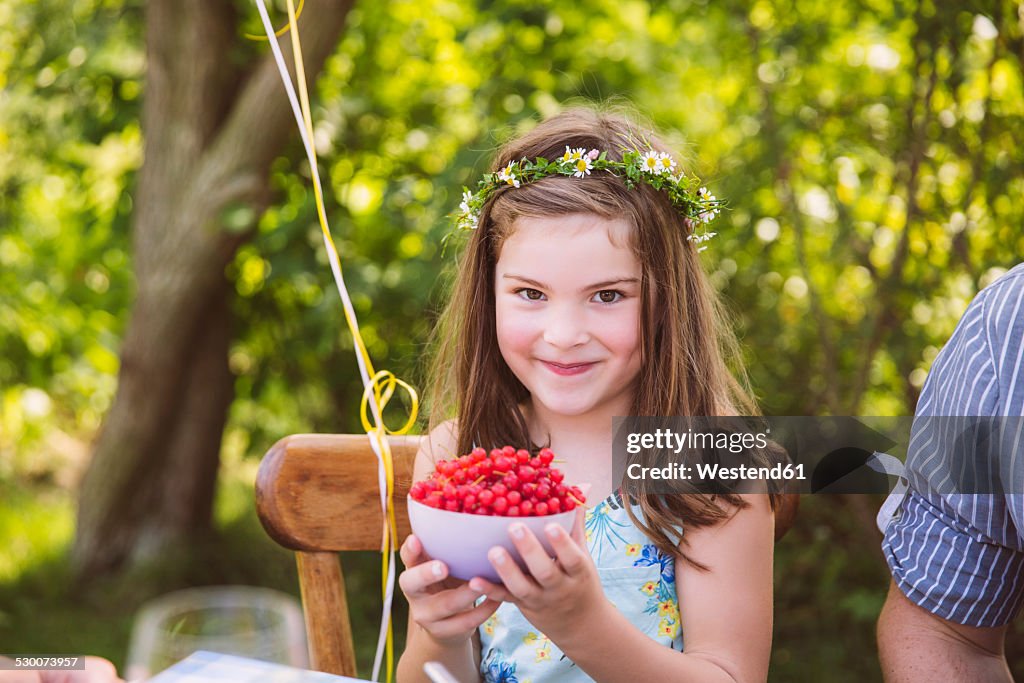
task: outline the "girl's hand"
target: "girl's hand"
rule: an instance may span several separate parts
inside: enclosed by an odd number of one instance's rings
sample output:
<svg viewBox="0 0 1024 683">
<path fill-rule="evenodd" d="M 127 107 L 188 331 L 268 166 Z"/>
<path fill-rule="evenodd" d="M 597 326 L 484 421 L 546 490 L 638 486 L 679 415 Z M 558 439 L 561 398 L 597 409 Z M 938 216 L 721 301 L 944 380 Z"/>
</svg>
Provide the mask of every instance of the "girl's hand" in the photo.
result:
<svg viewBox="0 0 1024 683">
<path fill-rule="evenodd" d="M 513 602 L 531 623 L 556 643 L 561 635 L 578 626 L 590 610 L 603 608 L 606 601 L 596 568 L 587 548 L 584 527 L 585 509 L 579 507 L 571 536 L 555 523 L 547 525 L 544 530 L 556 554 L 555 560 L 549 557 L 537 538 L 521 523 L 512 524 L 509 531 L 513 543 L 526 564 L 529 574 L 525 574 L 506 551 L 499 547 L 492 548 L 488 556 L 504 585 L 496 585 L 478 577 L 472 579 L 469 584 L 492 600 Z"/>
<path fill-rule="evenodd" d="M 431 559 L 426 555 L 420 542 L 414 535 L 410 535 L 400 548 L 400 555 L 406 567 L 399 577 L 399 585 L 409 602 L 411 619 L 437 642 L 445 646 L 452 646 L 466 643 L 477 629 L 500 605 L 500 600 L 485 599 L 479 606 L 474 604 L 482 592 L 473 589 L 466 583 L 449 577 L 447 567 L 443 562 Z"/>
</svg>

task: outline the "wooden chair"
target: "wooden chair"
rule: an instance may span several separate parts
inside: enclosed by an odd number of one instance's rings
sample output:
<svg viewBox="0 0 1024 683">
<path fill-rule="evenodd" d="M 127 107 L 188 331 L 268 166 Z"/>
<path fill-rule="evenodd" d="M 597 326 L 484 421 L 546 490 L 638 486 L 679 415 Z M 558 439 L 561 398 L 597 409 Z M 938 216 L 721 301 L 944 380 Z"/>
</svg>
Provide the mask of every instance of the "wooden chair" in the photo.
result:
<svg viewBox="0 0 1024 683">
<path fill-rule="evenodd" d="M 318 671 L 356 677 L 356 664 L 342 569 L 337 553 L 346 550 L 380 551 L 383 520 L 379 502 L 377 460 L 366 435 L 292 434 L 276 443 L 265 455 L 259 467 L 256 484 L 257 513 L 265 529 L 277 543 L 296 552 L 301 595 L 309 643 L 311 667 Z M 405 500 L 411 482 L 412 466 L 422 436 L 388 437 L 394 459 L 395 501 L 399 543 L 410 533 Z M 781 509 L 776 512 L 776 541 L 783 536 L 794 521 L 800 496 L 788 494 Z"/>
<path fill-rule="evenodd" d="M 296 552 L 301 597 L 309 643 L 311 667 L 317 671 L 356 677 L 356 663 L 343 574 L 337 552 L 349 550 L 379 551 L 384 520 L 380 510 L 377 459 L 366 435 L 338 435 L 305 434 L 289 436 L 277 442 L 267 453 L 260 464 L 256 484 L 257 513 L 266 531 L 277 543 Z M 406 507 L 406 496 L 411 483 L 412 465 L 422 437 L 418 436 L 389 437 L 394 463 L 396 521 L 400 541 L 410 533 Z"/>
</svg>

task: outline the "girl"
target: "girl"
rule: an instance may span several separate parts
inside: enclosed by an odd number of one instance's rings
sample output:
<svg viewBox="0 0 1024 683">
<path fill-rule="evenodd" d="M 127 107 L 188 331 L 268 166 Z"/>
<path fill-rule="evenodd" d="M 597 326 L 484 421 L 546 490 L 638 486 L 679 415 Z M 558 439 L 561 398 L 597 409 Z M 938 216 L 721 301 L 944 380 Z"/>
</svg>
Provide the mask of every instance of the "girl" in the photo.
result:
<svg viewBox="0 0 1024 683">
<path fill-rule="evenodd" d="M 569 482 L 594 482 L 587 499 L 600 503 L 579 516 L 571 536 L 552 524 L 546 530 L 558 556 L 552 560 L 524 526 L 510 523 L 510 537 L 528 565 L 525 573 L 498 547 L 488 555 L 503 582 L 449 580 L 445 564 L 427 557 L 414 535 L 403 543 L 400 585 L 410 604 L 408 642 L 398 668 L 399 681 L 425 680 L 423 662 L 442 661 L 459 681 L 759 681 L 767 677 L 772 629 L 773 496 L 761 495 L 649 495 L 641 483 L 628 481 L 614 494 L 611 479 L 612 417 L 630 415 L 708 415 L 753 414 L 753 402 L 726 368 L 732 345 L 719 321 L 716 301 L 698 260 L 700 221 L 679 208 L 687 204 L 673 193 L 674 164 L 661 144 L 621 115 L 574 109 L 545 121 L 501 150 L 494 166 L 502 185 L 463 202 L 473 229 L 449 303 L 437 328 L 432 428 L 415 462 L 414 480 L 424 479 L 437 459 L 470 452 L 475 444 L 553 449 Z M 600 162 L 649 164 L 649 182 L 627 182 Z M 577 168 L 576 177 L 550 173 L 551 159 Z"/>
</svg>

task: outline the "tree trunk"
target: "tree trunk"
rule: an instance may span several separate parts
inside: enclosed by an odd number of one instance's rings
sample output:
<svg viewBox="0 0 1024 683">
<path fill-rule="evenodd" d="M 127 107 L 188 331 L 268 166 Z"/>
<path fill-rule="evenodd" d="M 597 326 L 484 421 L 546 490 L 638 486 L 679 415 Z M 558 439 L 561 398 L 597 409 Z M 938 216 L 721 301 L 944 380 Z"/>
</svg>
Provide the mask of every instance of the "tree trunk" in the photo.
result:
<svg viewBox="0 0 1024 683">
<path fill-rule="evenodd" d="M 73 560 L 80 579 L 161 555 L 168 547 L 209 530 L 222 432 L 234 389 L 226 358 L 231 336 L 228 315 L 231 287 L 223 271 L 246 236 L 221 230 L 221 215 L 228 207 L 267 201 L 269 165 L 296 127 L 270 54 L 247 66 L 237 66 L 237 21 L 231 0 L 152 0 L 147 6 L 147 78 L 142 124 L 145 140 L 145 157 L 135 195 L 133 230 L 137 296 L 122 346 L 118 390 L 99 437 L 92 460 L 81 485 Z M 309 0 L 300 22 L 307 76 L 313 80 L 338 41 L 352 0 Z M 287 35 L 282 40 L 283 53 L 290 55 Z"/>
</svg>

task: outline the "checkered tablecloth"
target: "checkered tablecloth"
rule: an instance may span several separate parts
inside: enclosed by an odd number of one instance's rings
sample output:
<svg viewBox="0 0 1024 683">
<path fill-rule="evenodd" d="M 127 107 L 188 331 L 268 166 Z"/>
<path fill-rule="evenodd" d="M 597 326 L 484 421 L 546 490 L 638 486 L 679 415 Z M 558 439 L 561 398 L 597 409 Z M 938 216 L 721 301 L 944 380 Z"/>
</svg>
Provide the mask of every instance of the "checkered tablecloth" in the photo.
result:
<svg viewBox="0 0 1024 683">
<path fill-rule="evenodd" d="M 237 656 L 204 651 L 198 651 L 150 679 L 148 683 L 209 683 L 229 681 L 236 683 L 359 683 L 362 679 L 357 679 L 290 667 Z"/>
</svg>

